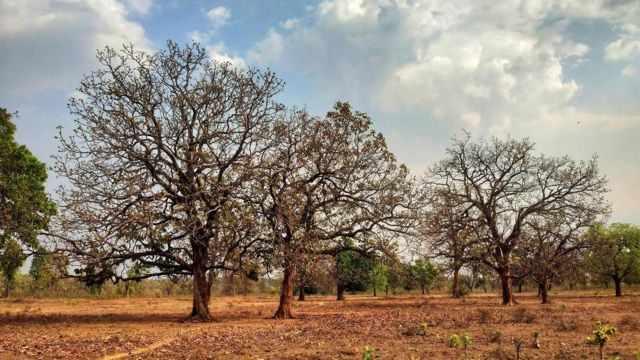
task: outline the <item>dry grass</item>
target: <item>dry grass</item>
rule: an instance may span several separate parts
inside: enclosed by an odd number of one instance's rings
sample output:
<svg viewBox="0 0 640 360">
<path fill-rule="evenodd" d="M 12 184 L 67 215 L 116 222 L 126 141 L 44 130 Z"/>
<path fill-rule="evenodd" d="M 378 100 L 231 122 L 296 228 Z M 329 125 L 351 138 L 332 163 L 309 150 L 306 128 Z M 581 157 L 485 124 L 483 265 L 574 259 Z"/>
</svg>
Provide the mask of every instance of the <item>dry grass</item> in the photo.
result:
<svg viewBox="0 0 640 360">
<path fill-rule="evenodd" d="M 624 360 L 640 347 L 640 296 L 618 298 L 582 293 L 554 294 L 553 304 L 540 305 L 532 293 L 518 297 L 520 305 L 513 307 L 501 307 L 497 296 L 473 295 L 464 302 L 437 295 L 427 297 L 409 296 L 387 298 L 381 297 L 353 296 L 338 302 L 329 297 L 312 297 L 307 301 L 294 303 L 295 320 L 279 321 L 268 319 L 276 307 L 276 297 L 218 298 L 211 304 L 218 321 L 210 324 L 180 323 L 175 321 L 189 311 L 190 299 L 121 299 L 109 300 L 81 299 L 33 300 L 29 299 L 0 301 L 0 359 L 45 358 L 98 358 L 107 356 L 154 359 L 359 359 L 366 345 L 373 347 L 377 359 L 451 359 L 461 357 L 461 352 L 448 346 L 449 334 L 467 332 L 473 337 L 473 345 L 469 352 L 469 359 L 509 358 L 514 356 L 513 338 L 522 338 L 524 343 L 521 351 L 523 359 L 569 359 L 594 358 L 596 350 L 583 344 L 582 339 L 590 334 L 596 319 L 618 326 L 621 330 L 607 350 L 610 354 L 619 353 Z M 534 330 L 542 331 L 541 349 L 533 349 L 531 335 Z M 428 324 L 424 333 L 420 333 L 421 324 Z M 421 336 L 406 336 L 407 332 Z"/>
</svg>

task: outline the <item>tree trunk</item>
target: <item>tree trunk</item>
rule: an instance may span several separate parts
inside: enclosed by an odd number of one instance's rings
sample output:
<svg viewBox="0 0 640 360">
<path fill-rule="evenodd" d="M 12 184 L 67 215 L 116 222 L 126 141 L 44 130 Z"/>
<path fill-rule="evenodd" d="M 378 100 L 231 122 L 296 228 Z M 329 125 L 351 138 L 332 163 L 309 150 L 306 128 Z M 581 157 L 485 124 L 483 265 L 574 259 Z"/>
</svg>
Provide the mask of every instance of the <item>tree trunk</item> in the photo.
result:
<svg viewBox="0 0 640 360">
<path fill-rule="evenodd" d="M 282 285 L 281 290 L 279 306 L 276 312 L 273 317 L 275 319 L 292 319 L 293 317 L 291 313 L 291 307 L 293 300 L 293 291 L 294 269 L 288 260 L 285 260 Z"/>
<path fill-rule="evenodd" d="M 377 295 L 377 290 L 375 284 L 373 286 L 373 297 L 376 297 Z"/>
<path fill-rule="evenodd" d="M 211 292 L 211 287 L 208 281 L 207 274 L 207 261 L 208 248 L 204 246 L 193 246 L 193 267 L 194 271 L 193 278 L 193 300 L 192 311 L 189 318 L 192 320 L 198 320 L 206 322 L 213 321 L 212 317 L 209 310 L 209 304 Z"/>
<path fill-rule="evenodd" d="M 508 263 L 497 269 L 500 277 L 502 289 L 502 305 L 512 305 L 516 304 L 513 294 L 512 287 L 512 280 L 510 272 L 510 267 Z"/>
<path fill-rule="evenodd" d="M 337 286 L 337 299 L 338 301 L 345 300 L 345 289 L 343 285 L 339 284 Z"/>
<path fill-rule="evenodd" d="M 306 299 L 306 295 L 305 288 L 304 286 L 300 286 L 299 291 L 298 301 L 305 301 Z"/>
<path fill-rule="evenodd" d="M 549 286 L 548 288 L 548 283 L 549 281 L 547 276 L 543 276 L 539 284 L 539 290 L 542 301 L 542 304 L 546 304 L 549 303 L 548 292 Z"/>
<path fill-rule="evenodd" d="M 615 296 L 617 297 L 621 297 L 622 295 L 621 285 L 622 279 L 618 277 L 613 277 L 615 285 Z"/>
<path fill-rule="evenodd" d="M 452 298 L 461 298 L 460 283 L 460 279 L 459 275 L 460 267 L 456 267 L 458 268 L 454 268 L 453 275 L 453 285 Z"/>
<path fill-rule="evenodd" d="M 425 286 L 423 285 L 421 285 L 421 289 L 422 295 L 425 295 Z"/>
<path fill-rule="evenodd" d="M 4 289 L 3 292 L 2 297 L 4 298 L 8 298 L 9 296 L 10 289 L 9 284 L 6 284 Z"/>
<path fill-rule="evenodd" d="M 519 282 L 518 285 L 518 292 L 521 293 L 522 293 L 522 284 L 523 286 L 522 282 Z"/>
<path fill-rule="evenodd" d="M 389 286 L 387 286 L 389 285 L 385 286 L 385 295 L 388 296 L 389 294 Z"/>
</svg>

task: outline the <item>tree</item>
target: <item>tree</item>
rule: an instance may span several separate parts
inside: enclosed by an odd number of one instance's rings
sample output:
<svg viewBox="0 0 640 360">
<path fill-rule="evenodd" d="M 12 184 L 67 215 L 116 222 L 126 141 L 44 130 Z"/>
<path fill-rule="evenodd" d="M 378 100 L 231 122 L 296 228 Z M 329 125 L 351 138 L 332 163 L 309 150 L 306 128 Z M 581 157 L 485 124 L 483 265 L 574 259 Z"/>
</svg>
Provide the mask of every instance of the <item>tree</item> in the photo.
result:
<svg viewBox="0 0 640 360">
<path fill-rule="evenodd" d="M 397 163 L 381 134 L 371 129 L 372 122 L 366 114 L 353 111 L 348 103 L 337 102 L 324 118 L 312 117 L 303 111 L 293 111 L 274 127 L 275 146 L 270 150 L 255 184 L 255 190 L 247 194 L 247 202 L 252 201 L 264 220 L 271 256 L 281 265 L 283 276 L 280 303 L 274 318 L 290 318 L 295 272 L 306 256 L 337 256 L 344 251 L 355 251 L 365 254 L 377 249 L 389 248 L 387 238 L 376 237 L 376 232 L 402 232 L 408 227 L 414 200 L 407 167 Z"/>
<path fill-rule="evenodd" d="M 622 290 L 621 285 L 623 280 L 632 273 L 640 270 L 640 227 L 622 223 L 614 223 L 606 227 L 601 224 L 593 226 L 590 230 L 587 235 L 590 246 L 590 252 L 589 259 L 596 273 L 609 277 L 614 280 L 616 297 L 622 296 Z"/>
<path fill-rule="evenodd" d="M 355 251 L 344 251 L 337 254 L 336 259 L 335 272 L 336 284 L 337 300 L 345 300 L 345 291 L 366 291 L 369 280 L 369 277 L 373 269 L 374 263 L 371 256 L 367 256 Z"/>
<path fill-rule="evenodd" d="M 555 278 L 560 278 L 562 271 L 573 271 L 570 269 L 566 269 L 564 265 L 571 262 L 573 255 L 586 248 L 587 244 L 585 240 L 584 233 L 597 219 L 600 214 L 596 212 L 591 212 L 589 208 L 567 208 L 547 216 L 534 216 L 528 221 L 522 236 L 522 245 L 517 251 L 521 256 L 523 269 L 528 274 L 538 283 L 539 293 L 543 304 L 549 302 L 548 293 L 550 282 Z"/>
<path fill-rule="evenodd" d="M 448 268 L 453 274 L 452 298 L 461 298 L 462 294 L 460 282 L 460 271 L 462 267 L 473 262 L 478 262 L 485 256 L 482 246 L 481 235 L 476 232 L 482 228 L 474 224 L 475 219 L 470 216 L 471 205 L 464 203 L 456 203 L 447 192 L 438 187 L 429 188 L 428 184 L 425 190 L 428 194 L 426 198 L 428 202 L 423 219 L 422 236 L 423 242 L 427 242 L 428 254 L 435 257 L 444 258 L 447 262 Z"/>
<path fill-rule="evenodd" d="M 411 282 L 416 284 L 420 287 L 422 295 L 429 292 L 429 289 L 436 277 L 438 272 L 435 266 L 431 262 L 420 259 L 416 259 L 413 264 L 407 264 L 407 273 L 409 278 Z"/>
<path fill-rule="evenodd" d="M 108 47 L 96 54 L 101 67 L 83 78 L 78 90 L 83 96 L 70 99 L 69 108 L 77 124 L 71 136 L 60 135 L 60 152 L 55 158 L 55 171 L 69 182 L 59 192 L 63 210 L 53 233 L 58 246 L 72 255 L 76 263 L 116 270 L 134 260 L 148 268 L 148 273 L 132 277 L 108 269 L 108 277 L 113 281 L 125 280 L 132 281 L 155 276 L 193 276 L 193 305 L 189 318 L 210 322 L 209 304 L 213 280 L 220 269 L 237 270 L 242 258 L 258 241 L 252 232 L 250 208 L 243 205 L 237 195 L 253 177 L 261 157 L 272 144 L 269 129 L 283 107 L 272 99 L 282 90 L 283 84 L 272 72 L 253 69 L 236 69 L 230 63 L 212 63 L 205 49 L 196 43 L 182 47 L 168 41 L 166 49 L 151 54 L 127 45 L 120 52 Z"/>
<path fill-rule="evenodd" d="M 29 254 L 39 248 L 38 236 L 47 228 L 50 218 L 55 212 L 55 207 L 46 193 L 44 187 L 47 177 L 45 164 L 41 162 L 24 146 L 16 143 L 14 137 L 16 128 L 11 119 L 11 115 L 5 108 L 0 108 L 0 263 L 5 281 L 5 290 L 3 294 L 6 297 L 13 286 L 16 272 Z"/>
<path fill-rule="evenodd" d="M 388 267 L 383 263 L 376 261 L 373 266 L 370 272 L 369 277 L 369 283 L 372 288 L 374 298 L 377 296 L 377 289 L 388 289 L 388 278 L 387 280 Z"/>
<path fill-rule="evenodd" d="M 606 212 L 607 208 L 603 195 L 606 191 L 607 179 L 599 174 L 596 158 L 578 162 L 568 157 L 551 157 L 534 154 L 534 144 L 527 139 L 517 140 L 509 138 L 505 140 L 494 139 L 472 142 L 468 134 L 462 138 L 454 138 L 453 143 L 446 151 L 446 158 L 433 166 L 428 172 L 429 186 L 446 193 L 453 203 L 469 207 L 469 211 L 488 255 L 482 261 L 496 271 L 500 278 L 502 289 L 502 301 L 504 305 L 515 304 L 512 288 L 511 257 L 515 248 L 521 244 L 523 228 L 527 220 L 538 215 L 549 215 L 568 208 L 589 209 L 593 212 Z"/>
</svg>

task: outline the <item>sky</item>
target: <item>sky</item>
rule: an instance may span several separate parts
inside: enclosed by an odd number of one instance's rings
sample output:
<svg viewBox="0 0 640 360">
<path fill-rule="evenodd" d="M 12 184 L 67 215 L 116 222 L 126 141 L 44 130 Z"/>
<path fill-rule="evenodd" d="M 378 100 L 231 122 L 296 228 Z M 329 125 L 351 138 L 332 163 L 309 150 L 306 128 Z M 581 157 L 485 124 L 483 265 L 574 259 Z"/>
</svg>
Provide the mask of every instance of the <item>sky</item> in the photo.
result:
<svg viewBox="0 0 640 360">
<path fill-rule="evenodd" d="M 370 114 L 376 129 L 384 133 L 391 151 L 418 176 L 442 157 L 452 137 L 467 129 L 473 136 L 531 138 L 538 152 L 553 156 L 567 155 L 584 161 L 597 154 L 602 172 L 608 176 L 612 209 L 611 221 L 640 223 L 640 0 L 237 0 L 0 0 L 0 106 L 19 113 L 17 138 L 46 163 L 57 150 L 57 126 L 70 130 L 74 124 L 65 105 L 84 75 L 97 67 L 95 52 L 107 45 L 118 48 L 127 42 L 149 51 L 163 48 L 168 39 L 182 44 L 195 40 L 205 45 L 214 61 L 229 61 L 237 67 L 271 68 L 287 83 L 278 100 L 288 105 L 306 107 L 312 114 L 323 115 L 336 100 L 349 101 L 355 109 Z M 51 192 L 62 180 L 51 174 L 47 187 Z"/>
</svg>

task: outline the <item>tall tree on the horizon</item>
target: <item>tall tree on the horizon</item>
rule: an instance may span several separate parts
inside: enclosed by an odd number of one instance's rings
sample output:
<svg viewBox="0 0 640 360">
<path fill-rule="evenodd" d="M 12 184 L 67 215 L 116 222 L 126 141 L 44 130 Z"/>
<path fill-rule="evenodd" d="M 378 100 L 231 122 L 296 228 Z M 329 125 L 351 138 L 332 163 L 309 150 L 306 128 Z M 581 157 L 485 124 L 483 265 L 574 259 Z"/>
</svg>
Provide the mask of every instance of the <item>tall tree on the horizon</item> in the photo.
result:
<svg viewBox="0 0 640 360">
<path fill-rule="evenodd" d="M 570 208 L 581 209 L 595 213 L 607 213 L 608 205 L 604 199 L 608 180 L 599 173 L 596 158 L 579 162 L 567 157 L 551 157 L 535 154 L 534 144 L 527 139 L 517 140 L 510 138 L 503 140 L 495 138 L 473 142 L 467 133 L 463 138 L 454 138 L 453 143 L 446 151 L 445 159 L 435 164 L 428 172 L 429 186 L 445 193 L 454 203 L 469 207 L 469 212 L 482 237 L 488 256 L 481 260 L 496 271 L 500 278 L 502 289 L 502 305 L 516 304 L 512 290 L 512 256 L 514 249 L 522 243 L 522 234 L 527 221 L 536 216 L 549 216 Z"/>
</svg>

